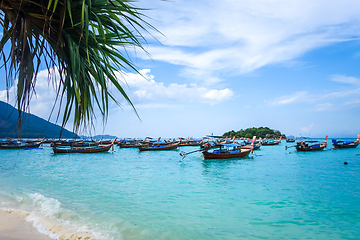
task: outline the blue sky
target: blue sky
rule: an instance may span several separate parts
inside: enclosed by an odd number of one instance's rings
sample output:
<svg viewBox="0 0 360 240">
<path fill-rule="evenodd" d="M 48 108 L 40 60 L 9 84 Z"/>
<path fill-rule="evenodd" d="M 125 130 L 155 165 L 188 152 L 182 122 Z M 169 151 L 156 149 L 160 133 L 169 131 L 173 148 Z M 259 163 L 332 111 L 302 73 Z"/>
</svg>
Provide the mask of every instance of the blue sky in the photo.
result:
<svg viewBox="0 0 360 240">
<path fill-rule="evenodd" d="M 139 120 L 132 109 L 124 103 L 121 109 L 112 104 L 107 124 L 103 127 L 100 114 L 98 117 L 96 130 L 91 134 L 109 134 L 121 137 L 200 137 L 210 134 L 220 135 L 227 131 L 263 126 L 278 130 L 287 135 L 318 137 L 356 137 L 360 132 L 360 44 L 360 2 L 347 0 L 337 1 L 325 1 L 252 0 L 195 1 L 175 0 L 170 1 L 148 0 L 135 3 L 135 5 L 151 9 L 145 12 L 150 17 L 149 22 L 162 32 L 163 36 L 153 32 L 158 41 L 149 36 L 145 47 L 151 55 L 151 59 L 138 49 L 131 57 L 146 79 L 134 73 L 126 72 L 119 72 L 119 81 L 128 83 L 123 85 L 133 102 L 142 120 Z M 37 87 L 37 97 L 31 102 L 31 112 L 47 119 L 52 106 L 54 95 L 46 80 L 46 72 L 42 72 L 39 76 Z M 1 87 L 0 100 L 6 100 L 5 83 Z"/>
</svg>

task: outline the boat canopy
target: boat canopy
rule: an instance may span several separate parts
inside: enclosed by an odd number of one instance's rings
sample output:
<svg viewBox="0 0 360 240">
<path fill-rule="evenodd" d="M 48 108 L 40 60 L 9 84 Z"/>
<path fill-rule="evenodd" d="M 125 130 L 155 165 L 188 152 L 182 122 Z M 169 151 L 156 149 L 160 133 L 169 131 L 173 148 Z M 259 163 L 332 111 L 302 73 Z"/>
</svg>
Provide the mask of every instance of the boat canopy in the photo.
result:
<svg viewBox="0 0 360 240">
<path fill-rule="evenodd" d="M 343 143 L 347 144 L 355 142 L 354 141 L 348 140 L 343 141 L 341 140 L 337 141 L 336 139 L 332 139 L 332 143 L 345 144 Z"/>
<path fill-rule="evenodd" d="M 231 143 L 229 144 L 221 144 L 221 146 L 224 146 L 229 148 L 234 147 L 241 147 L 241 145 L 236 143 Z"/>
</svg>

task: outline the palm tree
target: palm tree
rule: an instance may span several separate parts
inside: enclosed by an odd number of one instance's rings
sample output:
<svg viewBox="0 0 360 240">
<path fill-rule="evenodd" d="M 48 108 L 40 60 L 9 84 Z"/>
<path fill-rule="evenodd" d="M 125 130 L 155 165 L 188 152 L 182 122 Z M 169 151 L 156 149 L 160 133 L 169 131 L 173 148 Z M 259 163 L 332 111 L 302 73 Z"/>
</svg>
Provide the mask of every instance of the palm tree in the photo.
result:
<svg viewBox="0 0 360 240">
<path fill-rule="evenodd" d="M 149 33 L 149 30 L 156 30 L 145 20 L 146 16 L 142 13 L 144 9 L 139 9 L 133 5 L 131 0 L 0 0 L 0 23 L 3 29 L 3 33 L 0 45 L 0 51 L 3 62 L 2 66 L 6 71 L 6 82 L 7 90 L 17 82 L 17 91 L 16 102 L 19 113 L 19 125 L 21 129 L 21 113 L 26 111 L 35 92 L 36 77 L 40 68 L 44 66 L 48 69 L 48 75 L 49 81 L 56 81 L 57 100 L 65 104 L 58 114 L 62 115 L 62 126 L 64 127 L 72 115 L 74 119 L 74 131 L 78 132 L 80 126 L 87 127 L 92 124 L 95 108 L 99 108 L 105 123 L 108 115 L 109 100 L 113 100 L 119 105 L 118 101 L 109 90 L 109 84 L 112 84 L 132 107 L 137 115 L 135 108 L 119 83 L 114 72 L 121 70 L 133 70 L 137 72 L 135 65 L 129 59 L 127 52 L 129 48 L 139 48 L 145 51 L 142 45 L 145 41 L 143 33 Z M 55 69 L 60 77 L 54 80 L 51 74 Z"/>
</svg>

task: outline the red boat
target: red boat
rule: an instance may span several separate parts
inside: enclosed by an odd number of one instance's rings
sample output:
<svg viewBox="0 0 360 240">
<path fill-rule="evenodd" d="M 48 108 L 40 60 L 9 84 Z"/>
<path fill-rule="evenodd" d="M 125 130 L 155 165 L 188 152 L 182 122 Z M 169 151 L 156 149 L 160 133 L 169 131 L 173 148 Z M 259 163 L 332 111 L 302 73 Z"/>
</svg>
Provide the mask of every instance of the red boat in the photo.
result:
<svg viewBox="0 0 360 240">
<path fill-rule="evenodd" d="M 177 148 L 179 145 L 178 141 L 177 143 L 171 144 L 165 144 L 159 145 L 161 144 L 151 145 L 143 145 L 139 146 L 139 150 L 142 151 L 153 151 L 166 150 L 170 150 L 177 149 Z"/>
</svg>

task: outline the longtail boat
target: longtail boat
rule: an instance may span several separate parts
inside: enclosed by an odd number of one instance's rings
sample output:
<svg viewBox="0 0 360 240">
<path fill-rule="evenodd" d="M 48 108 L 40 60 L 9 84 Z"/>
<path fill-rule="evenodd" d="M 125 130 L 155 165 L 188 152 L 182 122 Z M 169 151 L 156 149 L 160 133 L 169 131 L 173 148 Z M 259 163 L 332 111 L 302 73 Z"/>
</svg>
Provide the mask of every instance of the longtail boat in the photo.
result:
<svg viewBox="0 0 360 240">
<path fill-rule="evenodd" d="M 279 140 L 263 140 L 261 144 L 262 145 L 264 146 L 277 145 L 281 142 L 282 137 L 281 135 Z"/>
<path fill-rule="evenodd" d="M 179 145 L 179 142 L 175 143 L 171 143 L 157 144 L 147 145 L 149 144 L 141 145 L 139 146 L 139 150 L 142 151 L 153 151 L 166 150 L 170 150 L 177 149 Z"/>
<path fill-rule="evenodd" d="M 253 143 L 247 141 L 246 140 L 245 145 L 243 145 L 242 144 L 241 149 L 251 149 L 256 150 L 260 149 L 261 145 L 261 138 L 258 139 L 260 140 L 254 140 L 256 141 L 252 144 Z"/>
<path fill-rule="evenodd" d="M 39 148 L 42 143 L 44 142 L 42 142 L 43 138 L 42 140 L 35 142 L 28 142 L 28 143 L 24 141 L 17 140 L 13 141 L 9 141 L 1 143 L 0 145 L 0 149 L 17 149 L 34 148 Z"/>
<path fill-rule="evenodd" d="M 120 148 L 139 148 L 140 144 L 138 143 L 129 143 L 119 142 L 118 145 Z"/>
<path fill-rule="evenodd" d="M 118 142 L 118 146 L 121 148 L 138 148 L 140 145 L 142 141 L 143 140 L 129 139 L 123 139 Z M 145 140 L 143 141 L 146 141 L 146 137 Z"/>
<path fill-rule="evenodd" d="M 359 139 L 360 133 L 357 137 L 357 140 L 353 141 L 345 140 L 346 141 L 340 140 L 332 139 L 332 142 L 335 149 L 350 148 L 356 148 L 359 144 Z"/>
<path fill-rule="evenodd" d="M 226 144 L 220 145 L 219 150 L 215 149 L 211 152 L 210 152 L 206 150 L 202 152 L 204 157 L 204 160 L 215 159 L 223 159 L 240 158 L 249 155 L 252 150 L 253 149 L 244 149 L 240 148 L 240 147 L 240 145 L 234 143 L 232 144 Z M 221 148 L 224 147 L 231 147 L 235 145 L 238 145 L 239 147 L 235 147 L 236 148 L 232 150 L 226 149 Z"/>
<path fill-rule="evenodd" d="M 297 142 L 297 145 L 295 146 L 297 151 L 305 152 L 308 151 L 316 151 L 323 150 L 327 145 L 327 140 L 328 136 L 327 135 L 324 142 L 323 142 L 307 140 L 308 141 Z"/>
<path fill-rule="evenodd" d="M 56 146 L 52 148 L 54 153 L 93 153 L 106 152 L 110 150 L 110 149 L 113 145 L 116 139 L 117 138 L 115 138 L 112 143 L 105 145 L 92 146 L 78 147 L 71 147 L 73 146 L 67 147 L 62 147 Z"/>
<path fill-rule="evenodd" d="M 83 147 L 98 146 L 100 143 L 100 141 L 65 141 L 61 140 L 59 141 L 51 142 L 50 145 L 52 147 Z M 109 142 L 108 144 L 110 144 Z"/>
<path fill-rule="evenodd" d="M 192 140 L 187 140 L 185 141 L 181 141 L 180 146 L 200 146 L 202 143 L 202 141 Z"/>
<path fill-rule="evenodd" d="M 244 157 L 248 155 L 252 152 L 253 148 L 246 149 L 242 149 L 240 144 L 234 143 L 230 143 L 228 144 L 221 144 L 218 146 L 220 147 L 215 149 L 210 152 L 208 149 L 203 151 L 204 160 L 215 159 L 225 159 L 240 158 Z M 257 136 L 254 136 L 252 141 L 252 145 L 254 144 L 256 137 Z"/>
<path fill-rule="evenodd" d="M 286 142 L 295 142 L 296 138 L 297 137 L 292 137 L 294 138 L 286 138 Z"/>
</svg>

